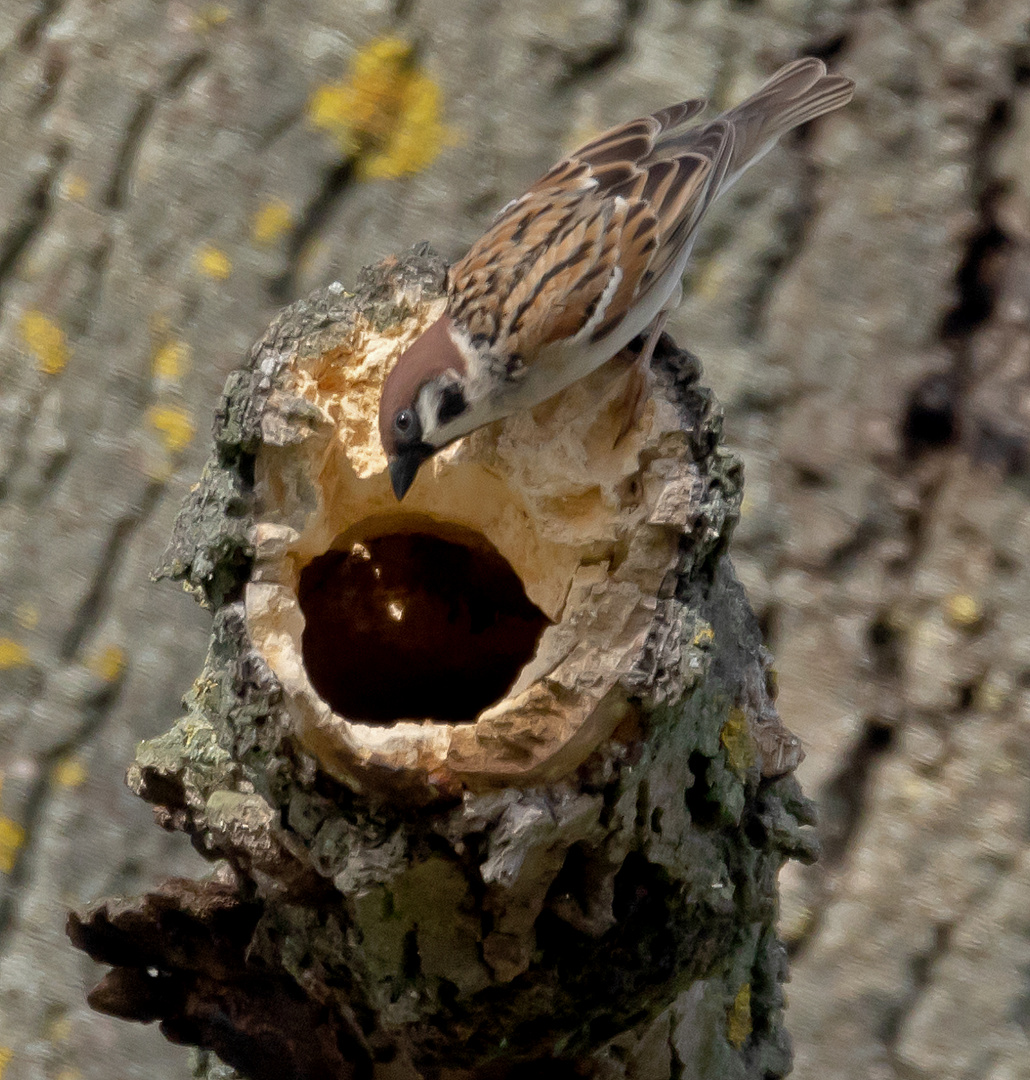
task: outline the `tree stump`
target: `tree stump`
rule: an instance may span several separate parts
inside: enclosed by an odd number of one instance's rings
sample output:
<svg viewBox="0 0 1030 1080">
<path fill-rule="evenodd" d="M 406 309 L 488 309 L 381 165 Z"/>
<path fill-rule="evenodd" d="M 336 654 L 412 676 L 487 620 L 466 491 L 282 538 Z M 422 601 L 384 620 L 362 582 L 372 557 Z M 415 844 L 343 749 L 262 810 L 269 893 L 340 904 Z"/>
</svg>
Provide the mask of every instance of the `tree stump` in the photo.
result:
<svg viewBox="0 0 1030 1080">
<path fill-rule="evenodd" d="M 654 385 L 638 425 L 620 438 L 628 363 L 623 356 L 538 408 L 476 432 L 429 463 L 402 505 L 393 499 L 375 424 L 379 392 L 389 365 L 441 308 L 445 263 L 424 247 L 365 272 L 353 295 L 335 285 L 285 309 L 225 388 L 209 464 L 181 510 L 161 574 L 181 580 L 215 611 L 209 654 L 180 719 L 167 734 L 141 744 L 127 780 L 166 828 L 182 830 L 218 866 L 209 881 L 172 880 L 144 898 L 101 901 L 69 919 L 74 943 L 113 968 L 91 995 L 93 1007 L 131 1020 L 159 1020 L 168 1038 L 206 1048 L 246 1077 L 506 1077 L 545 1064 L 556 1075 L 655 1078 L 784 1076 L 791 1058 L 782 1022 L 785 953 L 775 933 L 777 871 L 788 857 L 811 858 L 810 809 L 791 774 L 802 753 L 776 714 L 768 653 L 725 550 L 741 502 L 741 465 L 719 445 L 721 417 L 693 358 L 664 337 L 653 359 Z"/>
</svg>

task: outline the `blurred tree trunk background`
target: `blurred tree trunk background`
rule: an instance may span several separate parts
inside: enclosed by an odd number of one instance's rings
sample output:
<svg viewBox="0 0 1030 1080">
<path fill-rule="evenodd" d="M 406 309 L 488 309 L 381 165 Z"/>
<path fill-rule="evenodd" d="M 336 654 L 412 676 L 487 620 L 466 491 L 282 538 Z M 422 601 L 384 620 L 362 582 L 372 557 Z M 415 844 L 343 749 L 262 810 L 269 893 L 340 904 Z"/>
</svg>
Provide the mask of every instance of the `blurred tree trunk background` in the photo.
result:
<svg viewBox="0 0 1030 1080">
<path fill-rule="evenodd" d="M 790 57 L 814 53 L 857 80 L 856 100 L 768 157 L 718 207 L 699 245 L 672 335 L 700 356 L 728 414 L 728 442 L 746 457 L 748 494 L 732 552 L 778 662 L 781 713 L 809 753 L 798 775 L 822 808 L 823 861 L 785 873 L 782 930 L 795 951 L 789 1010 L 798 1079 L 1030 1077 L 1030 311 L 1030 13 L 1022 0 L 529 0 L 105 0 L 6 0 L 0 9 L 0 1069 L 4 1080 L 185 1077 L 188 1055 L 150 1031 L 89 1013 L 82 996 L 96 975 L 62 934 L 67 907 L 203 868 L 182 837 L 163 835 L 121 782 L 135 742 L 166 729 L 202 660 L 207 619 L 191 600 L 150 582 L 179 503 L 204 461 L 211 413 L 224 379 L 283 303 L 424 238 L 454 258 L 498 209 L 573 145 L 611 124 L 692 95 L 729 106 Z"/>
</svg>

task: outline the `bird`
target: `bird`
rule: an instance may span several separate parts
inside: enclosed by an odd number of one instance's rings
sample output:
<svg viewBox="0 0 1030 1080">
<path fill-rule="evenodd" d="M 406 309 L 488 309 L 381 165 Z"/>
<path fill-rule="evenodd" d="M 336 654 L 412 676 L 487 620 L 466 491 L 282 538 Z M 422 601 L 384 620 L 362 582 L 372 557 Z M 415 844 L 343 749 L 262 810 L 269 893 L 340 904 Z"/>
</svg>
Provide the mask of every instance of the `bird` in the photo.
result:
<svg viewBox="0 0 1030 1080">
<path fill-rule="evenodd" d="M 447 272 L 445 310 L 400 356 L 384 381 L 379 410 L 379 431 L 395 496 L 403 500 L 423 463 L 440 450 L 482 426 L 542 402 L 602 365 L 647 330 L 648 335 L 635 366 L 643 376 L 669 313 L 682 299 L 681 279 L 701 222 L 711 204 L 790 130 L 850 102 L 855 82 L 841 74 L 828 74 L 824 61 L 808 56 L 786 64 L 745 101 L 711 120 L 692 123 L 708 104 L 702 99 L 686 100 L 608 130 L 561 160 L 530 188 L 501 209 L 486 231 Z"/>
</svg>

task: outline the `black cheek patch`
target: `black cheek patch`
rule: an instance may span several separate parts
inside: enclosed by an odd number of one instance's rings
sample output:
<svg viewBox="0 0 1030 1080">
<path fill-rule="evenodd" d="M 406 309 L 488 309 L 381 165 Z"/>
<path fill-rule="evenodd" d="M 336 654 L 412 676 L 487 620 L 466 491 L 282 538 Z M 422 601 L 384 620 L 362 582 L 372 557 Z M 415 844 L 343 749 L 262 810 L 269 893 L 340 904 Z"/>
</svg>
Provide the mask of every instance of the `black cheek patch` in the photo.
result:
<svg viewBox="0 0 1030 1080">
<path fill-rule="evenodd" d="M 468 404 L 463 391 L 459 385 L 448 385 L 442 391 L 437 412 L 437 420 L 440 425 L 445 425 L 459 416 L 467 410 Z"/>
</svg>

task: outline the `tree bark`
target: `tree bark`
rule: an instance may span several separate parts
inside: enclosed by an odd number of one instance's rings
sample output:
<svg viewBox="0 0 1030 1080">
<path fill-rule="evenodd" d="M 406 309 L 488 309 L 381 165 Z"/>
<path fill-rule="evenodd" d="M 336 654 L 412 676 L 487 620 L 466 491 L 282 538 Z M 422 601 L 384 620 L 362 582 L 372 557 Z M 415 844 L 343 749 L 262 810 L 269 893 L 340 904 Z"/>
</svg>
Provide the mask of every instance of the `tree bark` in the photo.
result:
<svg viewBox="0 0 1030 1080">
<path fill-rule="evenodd" d="M 775 712 L 759 630 L 725 552 L 741 496 L 739 463 L 719 445 L 720 417 L 691 357 L 664 339 L 656 353 L 654 388 L 638 425 L 619 439 L 628 366 L 622 358 L 539 409 L 477 433 L 430 465 L 401 508 L 392 499 L 375 422 L 381 376 L 437 309 L 445 265 L 422 249 L 365 273 L 355 294 L 330 288 L 284 311 L 227 386 L 216 427 L 214 453 L 178 518 L 163 573 L 181 579 L 215 610 L 210 648 L 184 717 L 168 734 L 141 744 L 128 783 L 222 869 L 208 882 L 175 881 L 135 901 L 103 901 L 72 917 L 72 940 L 114 969 L 90 995 L 94 1007 L 124 1018 L 159 1021 L 168 1037 L 212 1049 L 247 1077 L 418 1075 L 508 1076 L 531 1066 L 593 1076 L 765 1077 L 786 1074 L 790 1059 L 782 1015 L 783 948 L 775 935 L 776 875 L 787 856 L 811 857 L 810 810 L 790 774 L 802 754 Z M 510 664 L 500 683 L 482 675 L 500 656 Z"/>
<path fill-rule="evenodd" d="M 65 911 L 103 895 L 142 893 L 170 874 L 197 876 L 203 866 L 181 835 L 153 829 L 148 811 L 121 783 L 136 744 L 166 729 L 203 658 L 209 619 L 189 598 L 148 584 L 182 499 L 204 465 L 211 408 L 229 372 L 283 304 L 424 237 L 456 259 L 502 205 L 593 131 L 689 95 L 728 107 L 789 58 L 816 53 L 857 81 L 856 102 L 777 149 L 713 208 L 670 332 L 706 360 L 707 378 L 726 408 L 726 440 L 745 460 L 748 490 L 733 541 L 734 562 L 775 658 L 780 710 L 807 751 L 797 777 L 820 807 L 821 860 L 811 867 L 790 861 L 781 876 L 782 930 L 792 952 L 789 1020 L 798 1080 L 1027 1075 L 1025 810 L 1030 772 L 1026 662 L 1030 593 L 1026 511 L 1027 150 L 1029 130 L 1026 0 L 807 3 L 657 0 L 531 0 L 509 5 L 475 0 L 228 0 L 105 0 L 11 0 L 0 5 L 0 973 L 0 1058 L 4 1080 L 42 1080 L 73 1069 L 85 1080 L 173 1080 L 189 1070 L 188 1055 L 147 1028 L 100 1017 L 84 1004 L 97 967 L 66 942 Z M 364 147 L 315 122 L 313 103 L 340 91 L 384 37 L 418 45 L 413 68 L 438 88 L 437 158 L 398 178 L 355 165 Z"/>
</svg>

